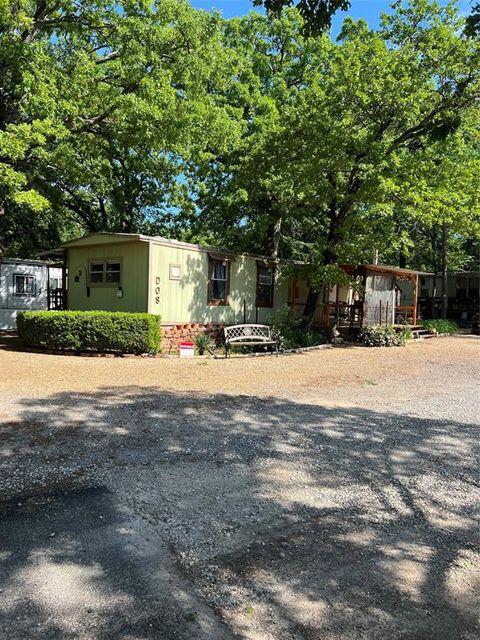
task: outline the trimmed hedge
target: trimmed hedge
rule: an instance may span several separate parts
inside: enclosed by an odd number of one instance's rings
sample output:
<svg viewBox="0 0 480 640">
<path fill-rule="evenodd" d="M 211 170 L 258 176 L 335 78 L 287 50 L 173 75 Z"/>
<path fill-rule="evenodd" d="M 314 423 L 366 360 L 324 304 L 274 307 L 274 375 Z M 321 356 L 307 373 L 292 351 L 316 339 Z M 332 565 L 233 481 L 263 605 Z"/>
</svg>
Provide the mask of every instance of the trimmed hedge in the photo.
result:
<svg viewBox="0 0 480 640">
<path fill-rule="evenodd" d="M 427 330 L 436 332 L 442 334 L 448 334 L 452 335 L 458 332 L 458 325 L 454 322 L 450 320 L 442 319 L 431 319 L 422 321 L 421 324 Z"/>
<path fill-rule="evenodd" d="M 156 353 L 160 350 L 161 342 L 160 317 L 152 314 L 97 311 L 24 311 L 17 314 L 17 326 L 19 337 L 25 346 L 58 350 L 134 353 Z"/>
</svg>

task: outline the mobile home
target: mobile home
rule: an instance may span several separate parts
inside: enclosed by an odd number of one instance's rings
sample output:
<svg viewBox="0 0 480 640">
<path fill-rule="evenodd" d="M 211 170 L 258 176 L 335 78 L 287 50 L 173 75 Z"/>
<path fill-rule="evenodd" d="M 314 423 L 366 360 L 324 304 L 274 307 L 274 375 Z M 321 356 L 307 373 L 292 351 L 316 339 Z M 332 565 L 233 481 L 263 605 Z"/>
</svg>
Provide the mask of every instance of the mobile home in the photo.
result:
<svg viewBox="0 0 480 640">
<path fill-rule="evenodd" d="M 59 308 L 63 305 L 61 299 L 63 289 L 62 278 L 62 267 L 44 261 L 15 259 L 0 259 L 0 330 L 14 330 L 16 326 L 16 316 L 19 310 L 43 310 Z"/>
<path fill-rule="evenodd" d="M 108 233 L 100 232 L 63 244 L 56 253 L 63 253 L 68 275 L 68 294 L 65 307 L 74 310 L 94 310 L 147 312 L 160 315 L 165 335 L 172 328 L 187 325 L 190 332 L 202 325 L 220 326 L 241 323 L 267 323 L 275 310 L 290 302 L 289 289 L 290 279 L 286 272 L 286 263 L 259 256 L 209 248 L 174 240 L 137 234 Z"/>
</svg>

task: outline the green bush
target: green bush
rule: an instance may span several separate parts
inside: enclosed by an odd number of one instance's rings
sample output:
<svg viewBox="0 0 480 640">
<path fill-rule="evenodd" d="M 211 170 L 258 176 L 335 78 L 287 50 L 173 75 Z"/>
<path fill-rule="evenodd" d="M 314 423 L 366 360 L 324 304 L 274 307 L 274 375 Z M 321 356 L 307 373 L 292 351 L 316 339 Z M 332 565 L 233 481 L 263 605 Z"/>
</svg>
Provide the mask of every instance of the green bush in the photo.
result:
<svg viewBox="0 0 480 640">
<path fill-rule="evenodd" d="M 374 347 L 404 346 L 408 340 L 412 337 L 411 329 L 407 327 L 399 330 L 391 326 L 367 325 L 360 330 L 358 337 L 359 341 L 365 346 Z"/>
<path fill-rule="evenodd" d="M 277 310 L 273 315 L 271 319 L 272 332 L 278 342 L 280 351 L 298 348 L 316 346 L 327 342 L 323 333 L 301 327 L 301 318 L 297 318 L 291 308 L 284 306 Z"/>
<path fill-rule="evenodd" d="M 160 317 L 152 314 L 97 311 L 25 311 L 17 314 L 17 329 L 21 340 L 25 346 L 49 349 L 131 353 L 158 353 L 161 343 Z"/>
<path fill-rule="evenodd" d="M 197 349 L 199 355 L 203 355 L 206 350 L 211 352 L 215 348 L 215 344 L 211 337 L 205 333 L 200 333 L 194 337 L 194 342 Z"/>
<path fill-rule="evenodd" d="M 448 334 L 452 335 L 458 332 L 458 325 L 454 322 L 450 320 L 439 319 L 423 320 L 421 324 L 424 328 L 430 331 L 435 332 L 442 334 Z"/>
</svg>

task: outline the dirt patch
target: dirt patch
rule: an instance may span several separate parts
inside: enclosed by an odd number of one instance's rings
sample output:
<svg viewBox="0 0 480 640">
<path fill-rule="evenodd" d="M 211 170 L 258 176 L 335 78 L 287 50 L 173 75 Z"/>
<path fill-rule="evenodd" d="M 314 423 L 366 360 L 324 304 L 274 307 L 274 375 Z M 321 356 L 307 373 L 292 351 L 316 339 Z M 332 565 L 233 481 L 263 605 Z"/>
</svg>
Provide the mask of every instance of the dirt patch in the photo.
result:
<svg viewBox="0 0 480 640">
<path fill-rule="evenodd" d="M 362 386 L 387 380 L 400 390 L 405 383 L 414 384 L 423 377 L 422 385 L 428 382 L 429 366 L 444 363 L 445 367 L 463 365 L 467 374 L 475 370 L 480 352 L 480 340 L 474 336 L 459 336 L 451 338 L 439 338 L 419 343 L 412 343 L 403 348 L 377 349 L 358 347 L 338 348 L 300 354 L 296 353 L 277 357 L 250 358 L 191 361 L 172 358 L 153 358 L 101 359 L 71 356 L 60 356 L 22 352 L 5 348 L 0 350 L 1 392 L 19 397 L 44 397 L 57 391 L 88 391 L 134 384 L 138 386 L 183 391 L 241 393 L 259 395 L 301 396 L 303 389 L 317 389 L 322 393 L 331 386 Z"/>
<path fill-rule="evenodd" d="M 1 370 L 0 490 L 10 506 L 0 542 L 1 587 L 8 595 L 3 622 L 11 637 L 33 637 L 84 637 L 89 640 L 144 638 L 244 638 L 255 640 L 476 640 L 480 634 L 479 531 L 479 338 L 455 337 L 428 341 L 396 349 L 335 349 L 281 357 L 195 362 L 166 359 L 89 359 L 0 351 Z M 59 579 L 80 595 L 57 607 Z M 85 627 L 85 607 L 93 611 Z M 42 602 L 34 595 L 42 583 Z"/>
</svg>

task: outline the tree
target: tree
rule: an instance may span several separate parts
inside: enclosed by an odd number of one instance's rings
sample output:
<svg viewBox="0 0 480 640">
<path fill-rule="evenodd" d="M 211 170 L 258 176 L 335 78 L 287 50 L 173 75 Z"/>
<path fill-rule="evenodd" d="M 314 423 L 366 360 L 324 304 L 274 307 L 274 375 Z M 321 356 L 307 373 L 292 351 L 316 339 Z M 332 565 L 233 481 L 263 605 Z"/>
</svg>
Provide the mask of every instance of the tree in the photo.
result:
<svg viewBox="0 0 480 640">
<path fill-rule="evenodd" d="M 291 7 L 295 4 L 304 21 L 304 32 L 310 35 L 322 33 L 330 28 L 333 15 L 338 11 L 347 11 L 351 4 L 349 0 L 299 0 L 295 3 L 294 0 L 253 0 L 255 6 L 265 6 L 266 10 L 274 16 L 279 17 L 285 7 Z"/>
<path fill-rule="evenodd" d="M 215 87 L 229 77 L 229 61 L 221 45 L 221 19 L 218 15 L 195 11 L 185 0 L 166 0 L 153 6 L 143 1 L 117 3 L 108 1 L 76 4 L 68 2 L 51 3 L 38 0 L 10 10 L 0 33 L 3 61 L 3 111 L 0 122 L 0 151 L 2 163 L 0 195 L 4 211 L 2 232 L 11 247 L 21 218 L 31 219 L 33 211 L 42 211 L 42 221 L 47 214 L 61 226 L 85 230 L 137 231 L 183 201 L 186 192 L 182 185 L 182 163 L 214 150 L 218 153 L 228 146 L 230 137 L 235 135 L 235 120 L 229 115 L 229 107 L 214 101 Z"/>
<path fill-rule="evenodd" d="M 464 120 L 462 126 L 446 139 L 432 143 L 416 153 L 414 157 L 402 165 L 403 170 L 398 180 L 399 186 L 394 196 L 399 224 L 398 229 L 403 239 L 401 251 L 411 267 L 433 272 L 435 293 L 439 281 L 442 297 L 442 313 L 445 317 L 447 309 L 447 271 L 452 270 L 473 269 L 478 263 L 478 243 L 473 240 L 480 237 L 480 201 L 478 197 L 478 176 L 480 172 L 480 134 L 478 109 L 474 109 Z M 386 253 L 387 259 L 392 259 L 392 251 Z M 432 315 L 436 314 L 436 308 L 432 307 Z"/>
<path fill-rule="evenodd" d="M 465 28 L 464 33 L 469 37 L 477 37 L 480 33 L 480 3 L 477 2 L 472 5 L 472 10 L 470 15 L 466 19 L 465 24 Z"/>
<path fill-rule="evenodd" d="M 312 285 L 304 314 L 306 323 L 312 319 L 322 285 L 336 275 L 336 263 L 359 259 L 358 242 L 371 251 L 374 245 L 380 249 L 394 237 L 394 203 L 392 195 L 397 190 L 403 164 L 437 140 L 445 140 L 457 130 L 479 99 L 479 45 L 462 35 L 463 21 L 453 5 L 443 6 L 418 0 L 404 7 L 399 2 L 394 5 L 394 13 L 384 17 L 379 31 L 370 30 L 364 22 L 346 19 L 337 44 L 324 37 L 303 39 L 301 19 L 295 11 L 286 12 L 279 21 L 250 17 L 236 24 L 237 49 L 250 61 L 242 89 L 247 103 L 242 145 L 231 155 L 219 159 L 198 192 L 207 218 L 224 206 L 229 215 L 228 228 L 237 227 L 237 234 L 255 230 L 270 233 L 269 219 L 281 220 L 282 240 L 288 255 L 306 260 L 310 266 L 308 276 Z"/>
</svg>

